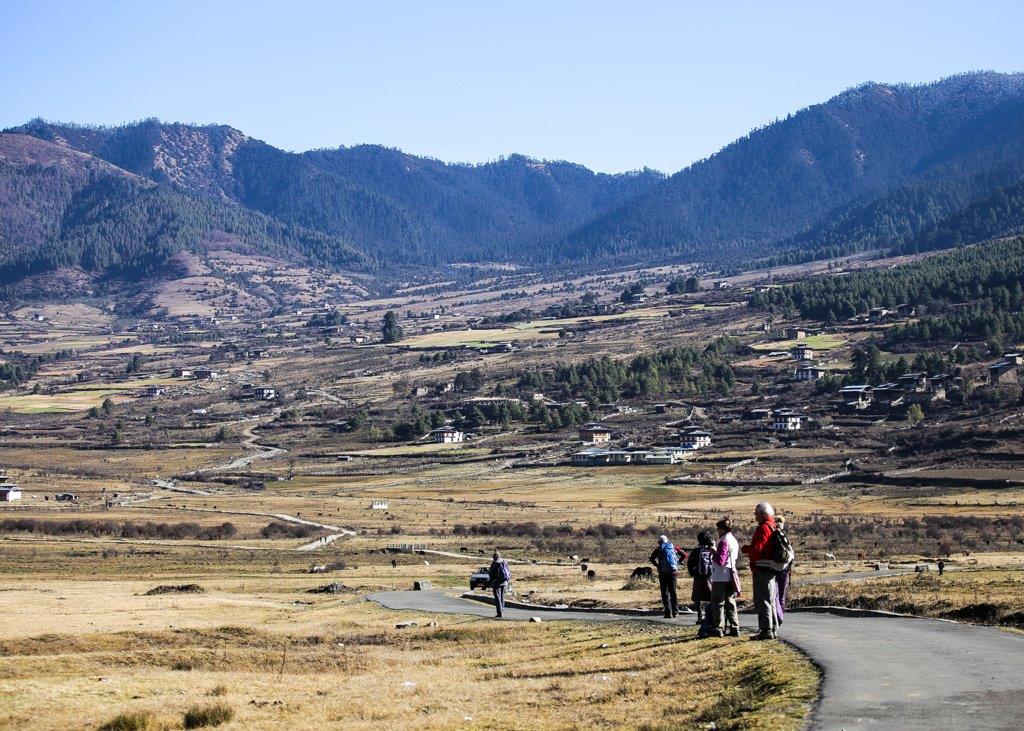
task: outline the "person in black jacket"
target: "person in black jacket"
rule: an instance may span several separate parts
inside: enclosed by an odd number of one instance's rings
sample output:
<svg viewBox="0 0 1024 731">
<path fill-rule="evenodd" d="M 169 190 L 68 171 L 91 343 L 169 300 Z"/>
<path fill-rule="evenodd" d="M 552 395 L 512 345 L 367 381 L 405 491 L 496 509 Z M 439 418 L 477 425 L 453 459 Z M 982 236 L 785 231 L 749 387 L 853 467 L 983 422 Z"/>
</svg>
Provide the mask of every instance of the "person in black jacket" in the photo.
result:
<svg viewBox="0 0 1024 731">
<path fill-rule="evenodd" d="M 495 600 L 496 610 L 496 618 L 502 618 L 504 609 L 504 600 L 505 594 L 511 579 L 511 572 L 507 561 L 501 558 L 499 552 L 495 551 L 492 558 L 492 561 L 488 569 L 489 585 L 493 592 Z"/>
<path fill-rule="evenodd" d="M 696 624 L 700 625 L 705 623 L 705 607 L 712 599 L 712 588 L 711 581 L 713 564 L 712 560 L 714 542 L 709 531 L 704 530 L 698 534 L 698 546 L 691 551 L 687 563 L 687 570 L 693 581 L 691 600 L 697 613 Z"/>
</svg>

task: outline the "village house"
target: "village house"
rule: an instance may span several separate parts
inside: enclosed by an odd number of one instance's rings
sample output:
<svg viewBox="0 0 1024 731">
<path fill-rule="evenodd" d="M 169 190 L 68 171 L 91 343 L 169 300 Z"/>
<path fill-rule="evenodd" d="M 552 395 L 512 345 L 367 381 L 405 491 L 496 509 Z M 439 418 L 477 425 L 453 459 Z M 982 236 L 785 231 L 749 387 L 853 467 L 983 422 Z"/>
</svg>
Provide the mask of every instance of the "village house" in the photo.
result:
<svg viewBox="0 0 1024 731">
<path fill-rule="evenodd" d="M 611 441 L 612 434 L 612 430 L 602 425 L 593 423 L 583 425 L 579 429 L 579 439 L 585 443 L 596 444 L 607 443 Z"/>
<path fill-rule="evenodd" d="M 878 322 L 883 320 L 893 312 L 887 308 L 879 307 L 869 309 L 868 316 L 869 321 L 874 322 Z"/>
<path fill-rule="evenodd" d="M 804 417 L 789 409 L 780 409 L 774 413 L 772 422 L 770 428 L 774 431 L 789 431 L 801 429 L 802 422 Z"/>
<path fill-rule="evenodd" d="M 1009 360 L 1003 360 L 993 364 L 988 367 L 990 381 L 991 385 L 1010 385 L 1018 383 L 1018 364 Z"/>
<path fill-rule="evenodd" d="M 608 451 L 596 447 L 576 452 L 571 455 L 571 460 L 574 465 L 599 465 L 608 463 Z"/>
<path fill-rule="evenodd" d="M 366 342 L 366 337 L 362 335 L 351 335 L 350 338 L 350 342 L 354 344 L 362 344 Z"/>
<path fill-rule="evenodd" d="M 453 392 L 455 387 L 454 382 L 449 381 L 438 384 L 435 388 L 435 393 L 438 395 L 443 395 L 450 392 Z"/>
<path fill-rule="evenodd" d="M 10 502 L 22 499 L 22 492 L 19 486 L 9 481 L 5 470 L 0 470 L 0 502 Z"/>
<path fill-rule="evenodd" d="M 841 388 L 838 393 L 840 399 L 841 399 L 841 409 L 853 411 L 866 409 L 872 402 L 872 386 L 865 384 L 852 385 Z"/>
<path fill-rule="evenodd" d="M 1003 355 L 1003 361 L 1019 366 L 1024 364 L 1024 353 L 1018 352 L 1008 352 Z"/>
<path fill-rule="evenodd" d="M 723 280 L 718 281 L 714 282 L 714 289 L 719 290 L 731 289 L 733 286 L 730 282 Z"/>
<path fill-rule="evenodd" d="M 688 450 L 695 450 L 710 446 L 712 442 L 712 434 L 705 430 L 695 427 L 688 427 L 682 431 L 679 437 L 680 441 L 679 444 L 681 448 Z"/>
<path fill-rule="evenodd" d="M 387 501 L 381 500 L 372 500 L 370 507 L 371 510 L 383 510 L 385 511 L 389 509 L 389 505 Z"/>
<path fill-rule="evenodd" d="M 423 386 L 416 386 L 411 389 L 411 397 L 421 397 L 429 395 L 430 391 L 429 387 Z"/>
<path fill-rule="evenodd" d="M 817 366 L 812 363 L 807 363 L 797 367 L 794 372 L 794 379 L 797 381 L 811 381 L 818 380 L 824 377 L 827 372 L 826 370 Z"/>
<path fill-rule="evenodd" d="M 805 329 L 794 327 L 788 327 L 785 331 L 785 338 L 788 340 L 804 340 L 807 336 L 807 332 Z"/>
<path fill-rule="evenodd" d="M 450 426 L 446 426 L 441 428 L 433 429 L 428 435 L 434 443 L 460 443 L 464 441 L 464 433 Z"/>
<path fill-rule="evenodd" d="M 197 368 L 194 372 L 194 378 L 201 380 L 214 380 L 220 377 L 220 373 L 208 368 Z"/>
<path fill-rule="evenodd" d="M 146 387 L 146 396 L 151 397 L 157 397 L 162 396 L 165 392 L 165 387 L 155 384 L 151 384 Z"/>
<path fill-rule="evenodd" d="M 649 453 L 644 458 L 644 463 L 659 465 L 666 464 L 670 465 L 680 463 L 685 461 L 685 454 L 679 451 L 663 450 L 658 449 Z"/>
<path fill-rule="evenodd" d="M 814 350 L 806 344 L 801 343 L 792 350 L 792 354 L 795 359 L 802 362 L 814 361 Z"/>
<path fill-rule="evenodd" d="M 176 378 L 189 379 L 194 377 L 194 372 L 192 369 L 182 368 L 174 368 L 172 372 L 172 376 Z"/>
<path fill-rule="evenodd" d="M 276 388 L 271 386 L 257 386 L 252 388 L 253 397 L 258 400 L 274 400 L 277 396 Z"/>
</svg>

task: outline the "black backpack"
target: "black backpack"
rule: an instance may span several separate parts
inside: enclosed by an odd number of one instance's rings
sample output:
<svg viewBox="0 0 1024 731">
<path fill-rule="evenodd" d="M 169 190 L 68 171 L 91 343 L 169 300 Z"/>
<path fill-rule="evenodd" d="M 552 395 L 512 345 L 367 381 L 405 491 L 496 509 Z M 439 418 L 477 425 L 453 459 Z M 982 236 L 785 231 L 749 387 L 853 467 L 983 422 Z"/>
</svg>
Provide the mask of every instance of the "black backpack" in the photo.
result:
<svg viewBox="0 0 1024 731">
<path fill-rule="evenodd" d="M 690 576 L 696 578 L 707 578 L 711 576 L 712 572 L 712 554 L 711 549 L 705 546 L 700 546 L 692 550 L 688 558 L 687 567 Z"/>
</svg>

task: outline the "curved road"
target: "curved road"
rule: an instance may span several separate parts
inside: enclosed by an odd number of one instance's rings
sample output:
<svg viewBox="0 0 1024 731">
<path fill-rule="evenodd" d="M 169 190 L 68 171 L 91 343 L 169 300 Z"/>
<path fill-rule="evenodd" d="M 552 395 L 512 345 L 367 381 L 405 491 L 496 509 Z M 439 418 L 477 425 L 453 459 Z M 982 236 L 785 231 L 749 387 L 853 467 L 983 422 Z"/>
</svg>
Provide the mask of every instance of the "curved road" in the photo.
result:
<svg viewBox="0 0 1024 731">
<path fill-rule="evenodd" d="M 812 718 L 812 728 L 829 730 L 871 728 L 904 729 L 1024 729 L 1024 636 L 995 629 L 934 620 L 896 617 L 856 617 L 806 612 L 791 612 L 782 627 L 781 636 L 804 652 L 824 670 L 821 698 Z M 493 607 L 433 591 L 419 592 L 380 592 L 366 598 L 391 609 L 493 616 Z M 524 620 L 535 615 L 547 620 L 626 621 L 621 616 L 593 613 L 507 608 L 507 619 Z M 689 620 L 649 620 L 686 626 Z"/>
</svg>

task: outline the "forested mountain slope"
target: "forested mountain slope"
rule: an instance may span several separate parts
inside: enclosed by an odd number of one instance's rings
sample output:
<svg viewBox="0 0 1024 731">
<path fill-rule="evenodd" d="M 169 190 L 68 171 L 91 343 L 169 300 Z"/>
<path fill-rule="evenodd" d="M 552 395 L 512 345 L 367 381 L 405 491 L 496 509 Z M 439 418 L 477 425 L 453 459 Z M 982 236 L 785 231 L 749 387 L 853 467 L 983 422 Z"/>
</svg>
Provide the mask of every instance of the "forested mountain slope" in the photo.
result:
<svg viewBox="0 0 1024 731">
<path fill-rule="evenodd" d="M 781 251 L 853 250 L 897 245 L 998 187 L 1024 180 L 1024 75 L 983 73 L 958 76 L 925 86 L 866 84 L 756 131 L 573 232 L 563 241 L 563 250 L 576 257 L 622 252 L 670 252 L 696 258 L 755 258 Z"/>
<path fill-rule="evenodd" d="M 0 261 L 8 278 L 65 264 L 143 274 L 159 266 L 170 251 L 201 248 L 212 234 L 258 251 L 274 251 L 313 264 L 368 266 L 382 271 L 396 264 L 435 265 L 461 261 L 499 260 L 533 265 L 633 263 L 686 259 L 722 264 L 791 262 L 875 249 L 905 252 L 952 246 L 1020 231 L 1024 169 L 1024 74 L 972 73 L 921 86 L 865 84 L 756 131 L 669 178 L 650 170 L 608 176 L 571 163 L 539 161 L 516 155 L 479 165 L 451 164 L 372 144 L 292 154 L 224 125 L 196 126 L 149 120 L 111 129 L 34 121 L 0 134 Z"/>
</svg>

